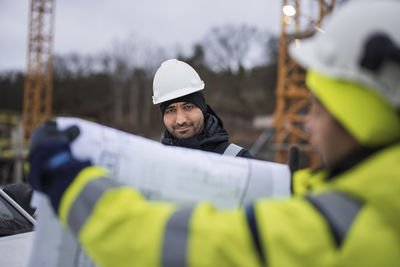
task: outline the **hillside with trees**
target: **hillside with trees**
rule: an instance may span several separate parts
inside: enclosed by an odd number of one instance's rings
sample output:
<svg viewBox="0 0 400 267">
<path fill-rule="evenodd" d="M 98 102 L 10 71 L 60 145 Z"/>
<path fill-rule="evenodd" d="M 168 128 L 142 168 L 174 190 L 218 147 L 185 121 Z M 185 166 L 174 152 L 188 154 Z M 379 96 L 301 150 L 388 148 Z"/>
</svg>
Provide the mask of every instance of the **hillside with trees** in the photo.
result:
<svg viewBox="0 0 400 267">
<path fill-rule="evenodd" d="M 154 74 L 161 62 L 169 58 L 177 58 L 187 62 L 196 69 L 206 85 L 204 92 L 208 104 L 213 107 L 222 118 L 233 140 L 249 147 L 261 131 L 252 129 L 252 121 L 255 116 L 272 114 L 275 107 L 275 89 L 276 85 L 278 40 L 276 36 L 246 25 L 226 25 L 212 29 L 187 52 L 173 51 L 143 42 L 132 36 L 123 41 L 116 42 L 110 50 L 94 55 L 85 55 L 78 53 L 54 56 L 53 87 L 53 116 L 75 116 L 89 119 L 126 131 L 154 139 L 158 139 L 163 129 L 159 108 L 152 104 L 152 82 Z M 24 73 L 5 71 L 0 74 L 0 111 L 18 113 L 22 112 Z"/>
</svg>

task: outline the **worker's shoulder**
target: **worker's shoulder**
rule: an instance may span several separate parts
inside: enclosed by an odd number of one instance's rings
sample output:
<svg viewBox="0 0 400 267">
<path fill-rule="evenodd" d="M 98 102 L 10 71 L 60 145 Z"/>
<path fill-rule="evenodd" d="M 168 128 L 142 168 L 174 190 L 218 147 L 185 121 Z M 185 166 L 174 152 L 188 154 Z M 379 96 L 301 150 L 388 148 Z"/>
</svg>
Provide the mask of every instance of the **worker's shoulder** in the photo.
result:
<svg viewBox="0 0 400 267">
<path fill-rule="evenodd" d="M 237 155 L 237 157 L 242 157 L 247 158 L 254 159 L 254 158 L 247 149 L 242 148 Z"/>
<path fill-rule="evenodd" d="M 254 158 L 249 152 L 249 151 L 240 146 L 236 144 L 228 142 L 230 143 L 226 144 L 223 154 L 225 155 L 229 155 L 239 157 L 250 158 Z"/>
</svg>

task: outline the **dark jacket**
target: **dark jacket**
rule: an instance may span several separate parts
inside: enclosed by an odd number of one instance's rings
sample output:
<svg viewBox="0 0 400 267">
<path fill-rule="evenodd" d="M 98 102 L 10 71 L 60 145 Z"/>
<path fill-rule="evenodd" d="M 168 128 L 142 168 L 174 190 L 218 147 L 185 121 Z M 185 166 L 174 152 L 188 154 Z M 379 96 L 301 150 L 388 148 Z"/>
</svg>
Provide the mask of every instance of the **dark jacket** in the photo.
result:
<svg viewBox="0 0 400 267">
<path fill-rule="evenodd" d="M 201 134 L 190 138 L 184 139 L 178 139 L 173 136 L 166 129 L 161 141 L 164 144 L 168 145 L 184 147 L 222 154 L 224 153 L 227 147 L 231 144 L 229 141 L 229 136 L 223 125 L 222 121 L 211 108 L 211 107 L 207 105 L 207 113 L 205 116 L 205 122 L 204 129 Z M 241 149 L 237 155 L 235 155 L 239 157 L 252 158 L 254 157 L 245 149 Z"/>
</svg>

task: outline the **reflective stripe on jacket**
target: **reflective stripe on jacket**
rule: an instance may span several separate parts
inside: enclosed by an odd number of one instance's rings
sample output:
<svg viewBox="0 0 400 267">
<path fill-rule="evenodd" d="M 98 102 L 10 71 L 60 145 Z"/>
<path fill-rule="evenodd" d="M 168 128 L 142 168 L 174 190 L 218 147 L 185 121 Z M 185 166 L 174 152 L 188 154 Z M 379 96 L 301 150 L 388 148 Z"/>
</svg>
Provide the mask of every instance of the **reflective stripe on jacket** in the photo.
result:
<svg viewBox="0 0 400 267">
<path fill-rule="evenodd" d="M 139 192 L 108 179 L 105 171 L 97 167 L 90 167 L 83 170 L 64 194 L 59 211 L 60 218 L 78 237 L 85 249 L 98 264 L 103 267 L 114 266 L 400 266 L 400 146 L 393 146 L 377 153 L 341 175 L 314 188 L 312 194 L 300 195 L 284 200 L 259 200 L 249 207 L 230 210 L 216 210 L 208 203 L 201 203 L 195 206 L 182 207 L 164 202 L 151 202 L 144 199 Z"/>
</svg>

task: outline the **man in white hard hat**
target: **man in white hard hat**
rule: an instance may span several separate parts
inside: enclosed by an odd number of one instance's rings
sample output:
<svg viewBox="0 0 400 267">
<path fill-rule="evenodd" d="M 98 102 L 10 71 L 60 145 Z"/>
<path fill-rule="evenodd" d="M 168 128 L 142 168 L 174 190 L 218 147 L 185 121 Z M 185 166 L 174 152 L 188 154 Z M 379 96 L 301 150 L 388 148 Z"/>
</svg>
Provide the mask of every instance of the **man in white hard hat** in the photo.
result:
<svg viewBox="0 0 400 267">
<path fill-rule="evenodd" d="M 34 148 L 30 157 L 31 169 L 30 181 L 34 187 L 48 195 L 61 220 L 75 235 L 93 259 L 102 267 L 121 266 L 234 266 L 330 266 L 369 266 L 400 266 L 400 15 L 400 2 L 396 0 L 353 0 L 335 14 L 324 28 L 325 32 L 302 43 L 299 49 L 292 47 L 290 51 L 294 58 L 308 68 L 306 83 L 314 96 L 307 126 L 311 130 L 313 143 L 321 152 L 325 168 L 317 173 L 309 173 L 309 189 L 289 199 L 259 199 L 248 207 L 219 211 L 206 202 L 184 207 L 165 202 L 153 202 L 145 200 L 138 191 L 108 179 L 105 171 L 95 166 L 85 167 L 82 162 L 72 158 L 53 168 L 48 163 L 54 162 L 59 151 L 69 152 L 68 144 L 44 139 Z M 44 186 L 46 181 L 52 181 L 51 186 Z"/>
<path fill-rule="evenodd" d="M 155 75 L 153 83 L 153 103 L 159 105 L 163 120 L 166 129 L 163 135 L 161 142 L 167 145 L 178 146 L 202 150 L 227 155 L 252 158 L 248 151 L 239 146 L 229 142 L 229 136 L 223 125 L 222 121 L 213 110 L 206 102 L 201 90 L 204 89 L 204 83 L 196 72 L 191 66 L 184 62 L 176 59 L 171 59 L 162 63 Z"/>
</svg>

